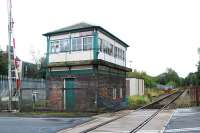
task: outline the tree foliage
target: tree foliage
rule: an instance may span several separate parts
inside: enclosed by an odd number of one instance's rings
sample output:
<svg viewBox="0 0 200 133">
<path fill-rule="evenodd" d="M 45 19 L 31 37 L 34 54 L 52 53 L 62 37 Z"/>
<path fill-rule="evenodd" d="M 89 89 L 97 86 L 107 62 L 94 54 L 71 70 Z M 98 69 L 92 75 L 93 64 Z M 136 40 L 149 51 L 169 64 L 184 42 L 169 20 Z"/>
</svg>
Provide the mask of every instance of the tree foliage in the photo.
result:
<svg viewBox="0 0 200 133">
<path fill-rule="evenodd" d="M 39 74 L 40 78 L 44 78 L 45 80 L 46 76 L 46 68 L 47 70 L 46 63 L 46 58 L 45 57 L 41 57 L 39 60 Z"/>
<path fill-rule="evenodd" d="M 185 86 L 196 85 L 197 84 L 197 80 L 196 73 L 191 73 L 193 72 L 189 73 L 187 77 L 185 78 L 184 83 Z"/>
<path fill-rule="evenodd" d="M 8 65 L 7 54 L 5 53 L 0 49 L 0 75 L 7 75 L 8 73 Z"/>
<path fill-rule="evenodd" d="M 184 82 L 184 85 L 189 86 L 200 85 L 200 62 L 199 60 L 197 67 L 197 72 L 192 73 L 192 72 L 188 74 L 189 75 L 185 78 Z"/>
<path fill-rule="evenodd" d="M 133 78 L 144 79 L 144 83 L 146 87 L 151 88 L 155 86 L 155 82 L 153 77 L 152 77 L 147 74 L 145 74 L 147 73 L 143 71 L 141 72 L 140 72 L 136 70 L 132 71 L 134 72 L 129 72 L 128 75 L 129 78 Z"/>
<path fill-rule="evenodd" d="M 197 67 L 196 77 L 196 81 L 197 85 L 200 85 L 200 62 L 199 60 Z"/>
<path fill-rule="evenodd" d="M 184 79 L 178 76 L 177 72 L 176 72 L 171 68 L 167 68 L 166 72 L 163 73 L 155 77 L 150 76 L 145 72 L 140 72 L 136 70 L 133 71 L 128 73 L 128 77 L 143 79 L 144 79 L 145 87 L 150 88 L 154 87 L 157 85 L 155 84 L 160 84 L 164 85 L 173 86 L 175 87 L 182 86 L 184 82 Z"/>
<path fill-rule="evenodd" d="M 25 62 L 23 62 L 22 69 L 22 77 L 29 78 L 45 78 L 46 74 L 46 68 L 45 57 L 41 57 L 43 58 L 40 58 L 38 62 L 36 64 Z M 3 52 L 0 48 L 0 75 L 7 75 L 8 73 L 8 57 L 7 52 Z"/>
<path fill-rule="evenodd" d="M 171 68 L 167 68 L 167 71 L 161 74 L 156 77 L 156 82 L 163 85 L 170 85 L 171 87 L 171 85 L 176 87 L 177 86 L 183 85 L 181 84 L 181 79 L 175 71 Z"/>
</svg>

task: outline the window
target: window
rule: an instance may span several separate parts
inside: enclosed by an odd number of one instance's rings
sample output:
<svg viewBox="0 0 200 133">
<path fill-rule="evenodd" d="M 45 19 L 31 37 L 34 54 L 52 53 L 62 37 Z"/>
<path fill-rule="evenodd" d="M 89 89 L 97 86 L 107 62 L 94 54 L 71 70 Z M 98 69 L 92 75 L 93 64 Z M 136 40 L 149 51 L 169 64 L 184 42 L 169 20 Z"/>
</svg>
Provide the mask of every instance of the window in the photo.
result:
<svg viewBox="0 0 200 133">
<path fill-rule="evenodd" d="M 67 52 L 71 51 L 70 40 L 71 39 L 64 39 L 60 41 L 61 52 L 67 51 L 65 52 Z"/>
<path fill-rule="evenodd" d="M 83 50 L 91 50 L 92 48 L 92 37 L 84 37 L 83 40 Z"/>
<path fill-rule="evenodd" d="M 109 44 L 106 40 L 105 42 L 106 52 L 106 54 L 109 54 Z"/>
<path fill-rule="evenodd" d="M 103 46 L 102 39 L 99 38 L 98 41 L 98 45 L 99 51 L 103 52 Z"/>
<path fill-rule="evenodd" d="M 103 44 L 104 48 L 104 53 L 109 54 L 107 55 L 112 55 L 112 53 L 113 45 L 106 41 L 104 41 L 104 46 Z"/>
<path fill-rule="evenodd" d="M 60 49 L 59 40 L 54 40 L 56 41 L 51 41 L 50 44 L 50 53 L 55 53 L 60 52 Z"/>
<path fill-rule="evenodd" d="M 119 59 L 122 59 L 122 51 L 119 47 Z"/>
<path fill-rule="evenodd" d="M 117 46 L 117 58 L 119 58 L 119 48 Z"/>
<path fill-rule="evenodd" d="M 114 47 L 114 57 L 117 57 L 117 47 Z"/>
<path fill-rule="evenodd" d="M 55 40 L 57 41 L 54 41 L 55 49 L 55 51 L 56 53 L 60 52 L 60 44 L 59 40 Z"/>
<path fill-rule="evenodd" d="M 50 44 L 50 53 L 55 53 L 54 42 L 55 41 L 51 41 Z"/>
<path fill-rule="evenodd" d="M 125 59 L 125 51 L 123 49 L 122 53 L 122 57 L 124 61 Z"/>
<path fill-rule="evenodd" d="M 113 54 L 113 45 L 108 43 L 107 46 L 108 44 L 108 54 L 112 56 Z"/>
<path fill-rule="evenodd" d="M 113 47 L 114 47 L 111 43 L 111 54 L 113 57 Z"/>
<path fill-rule="evenodd" d="M 82 49 L 82 43 L 81 38 L 72 38 L 72 51 L 81 51 Z"/>
<path fill-rule="evenodd" d="M 113 88 L 113 99 L 116 99 L 116 88 Z"/>
<path fill-rule="evenodd" d="M 107 50 L 107 46 L 105 41 L 103 40 L 102 41 L 103 51 L 105 54 Z"/>
<path fill-rule="evenodd" d="M 64 40 L 60 40 L 60 52 L 64 52 L 65 51 L 64 46 Z"/>
<path fill-rule="evenodd" d="M 120 98 L 123 98 L 123 91 L 121 87 L 120 90 Z"/>
</svg>

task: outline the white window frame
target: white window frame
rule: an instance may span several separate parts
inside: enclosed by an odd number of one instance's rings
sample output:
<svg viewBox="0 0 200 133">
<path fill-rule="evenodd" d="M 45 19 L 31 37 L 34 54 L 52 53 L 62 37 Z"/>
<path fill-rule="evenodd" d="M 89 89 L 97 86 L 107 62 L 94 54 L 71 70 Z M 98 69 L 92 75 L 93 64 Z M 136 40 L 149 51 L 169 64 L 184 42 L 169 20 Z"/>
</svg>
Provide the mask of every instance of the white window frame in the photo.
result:
<svg viewBox="0 0 200 133">
<path fill-rule="evenodd" d="M 61 52 L 60 51 L 60 40 L 51 40 L 50 43 L 50 53 L 52 54 Z"/>
<path fill-rule="evenodd" d="M 123 98 L 123 90 L 124 89 L 120 88 L 120 98 Z"/>
<path fill-rule="evenodd" d="M 66 39 L 62 39 L 64 47 L 64 51 L 62 52 L 70 52 L 71 50 L 71 43 L 70 38 L 64 38 Z"/>
<path fill-rule="evenodd" d="M 82 39 L 83 51 L 92 50 L 93 48 L 93 37 L 91 36 L 85 36 L 87 37 L 82 37 Z M 91 38 L 91 44 L 89 50 L 88 48 L 86 49 L 84 48 L 85 44 L 84 44 L 84 40 L 85 38 L 87 43 L 86 44 L 87 44 L 86 47 L 88 44 L 87 40 L 88 41 L 87 39 Z"/>
<path fill-rule="evenodd" d="M 116 93 L 118 93 L 116 91 L 118 90 L 115 88 L 113 88 L 113 99 L 115 100 L 117 97 Z"/>
<path fill-rule="evenodd" d="M 103 52 L 103 46 L 102 39 L 100 38 L 98 38 L 98 48 L 100 52 Z"/>
<path fill-rule="evenodd" d="M 76 37 L 72 38 L 71 39 L 71 51 L 73 52 L 78 51 L 82 51 L 83 50 L 83 46 L 82 43 L 83 45 L 82 41 L 82 37 Z M 77 43 L 78 41 L 79 38 L 81 42 L 80 45 L 80 49 L 78 49 L 79 44 Z M 75 49 L 73 49 L 74 45 L 73 42 L 75 38 L 76 44 L 75 42 Z"/>
</svg>

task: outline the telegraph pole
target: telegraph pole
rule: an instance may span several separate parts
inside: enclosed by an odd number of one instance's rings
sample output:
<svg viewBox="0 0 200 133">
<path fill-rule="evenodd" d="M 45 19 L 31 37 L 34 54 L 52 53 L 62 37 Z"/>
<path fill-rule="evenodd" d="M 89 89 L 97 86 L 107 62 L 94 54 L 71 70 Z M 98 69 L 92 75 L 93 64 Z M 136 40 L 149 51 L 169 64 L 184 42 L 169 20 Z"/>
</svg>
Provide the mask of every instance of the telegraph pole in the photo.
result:
<svg viewBox="0 0 200 133">
<path fill-rule="evenodd" d="M 11 73 L 12 75 L 11 68 L 11 43 L 12 27 L 12 18 L 11 14 L 12 16 L 11 11 L 11 0 L 7 0 L 8 12 L 8 81 L 9 93 L 9 97 L 8 108 L 10 112 L 12 109 L 12 78 L 10 77 L 12 77 Z"/>
</svg>

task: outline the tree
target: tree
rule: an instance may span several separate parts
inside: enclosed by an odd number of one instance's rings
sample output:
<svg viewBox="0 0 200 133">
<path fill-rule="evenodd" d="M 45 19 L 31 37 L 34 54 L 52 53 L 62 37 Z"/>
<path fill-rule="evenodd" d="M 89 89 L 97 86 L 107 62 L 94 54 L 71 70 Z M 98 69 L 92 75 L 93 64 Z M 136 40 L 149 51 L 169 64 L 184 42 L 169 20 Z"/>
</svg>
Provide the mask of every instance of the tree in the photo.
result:
<svg viewBox="0 0 200 133">
<path fill-rule="evenodd" d="M 164 85 L 172 85 L 176 87 L 176 86 L 180 86 L 181 85 L 180 80 L 180 78 L 176 72 L 171 68 L 167 68 L 166 72 L 163 73 L 157 76 L 156 79 L 157 83 Z"/>
<path fill-rule="evenodd" d="M 128 77 L 133 78 L 144 79 L 144 83 L 147 88 L 151 88 L 155 86 L 155 82 L 154 78 L 150 76 L 147 74 L 145 73 L 147 72 L 141 71 L 143 72 L 139 72 L 136 70 L 132 71 L 134 72 L 129 72 L 128 75 Z"/>
<path fill-rule="evenodd" d="M 174 85 L 179 86 L 180 84 L 180 79 L 178 75 L 173 69 L 169 68 L 167 70 L 167 77 L 166 77 L 168 82 L 174 82 Z"/>
<path fill-rule="evenodd" d="M 23 70 L 22 69 L 23 73 L 23 77 L 30 78 L 41 78 L 45 79 L 46 75 L 46 66 L 45 57 L 41 57 L 36 63 L 36 64 L 31 63 L 27 62 L 23 62 L 23 66 L 22 68 Z"/>
<path fill-rule="evenodd" d="M 189 86 L 200 85 L 200 62 L 199 60 L 197 67 L 197 72 L 192 73 L 192 72 L 188 74 L 188 75 L 184 80 L 184 84 L 185 86 Z"/>
<path fill-rule="evenodd" d="M 5 54 L 0 48 L 0 75 L 7 75 L 8 73 L 8 60 L 6 52 Z"/>
<path fill-rule="evenodd" d="M 199 60 L 197 67 L 196 78 L 197 82 L 196 80 L 198 86 L 199 84 L 200 86 L 200 61 Z"/>
<path fill-rule="evenodd" d="M 39 60 L 39 65 L 40 63 L 39 67 L 40 65 L 39 70 L 39 72 L 40 78 L 44 78 L 45 80 L 46 76 L 46 68 L 47 70 L 46 63 L 46 58 L 45 57 L 41 57 Z"/>
<path fill-rule="evenodd" d="M 189 75 L 184 79 L 184 86 L 189 86 L 198 84 L 197 83 L 197 76 L 196 75 L 198 74 L 194 73 L 190 72 L 192 73 L 187 74 Z"/>
</svg>

